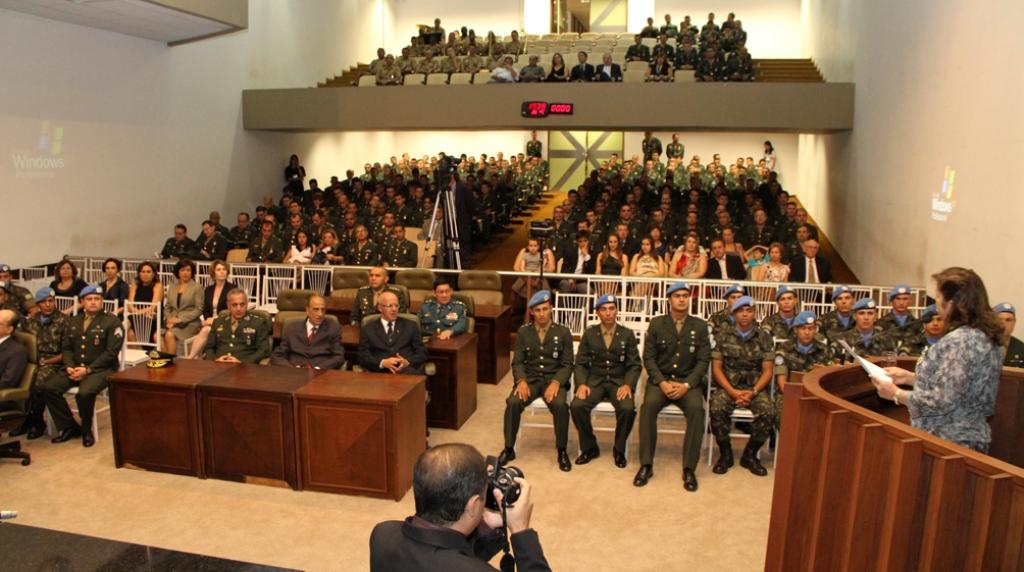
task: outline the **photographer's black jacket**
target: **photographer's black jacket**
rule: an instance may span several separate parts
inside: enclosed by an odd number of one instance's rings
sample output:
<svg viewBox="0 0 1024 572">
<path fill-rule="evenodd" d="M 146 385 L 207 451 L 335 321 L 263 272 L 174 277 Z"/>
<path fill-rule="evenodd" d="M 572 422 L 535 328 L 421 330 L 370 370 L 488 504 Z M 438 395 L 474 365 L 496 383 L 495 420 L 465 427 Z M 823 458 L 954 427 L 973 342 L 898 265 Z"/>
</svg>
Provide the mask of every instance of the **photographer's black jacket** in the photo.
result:
<svg viewBox="0 0 1024 572">
<path fill-rule="evenodd" d="M 404 522 L 389 521 L 378 524 L 371 533 L 370 544 L 370 572 L 410 572 L 442 570 L 446 572 L 478 572 L 496 570 L 487 563 L 501 550 L 504 540 L 502 535 L 483 526 L 468 537 L 454 530 L 434 525 L 416 517 L 409 517 Z M 550 568 L 543 554 L 536 531 L 529 529 L 511 535 L 511 543 L 516 562 L 516 570 L 520 572 L 550 572 Z"/>
</svg>

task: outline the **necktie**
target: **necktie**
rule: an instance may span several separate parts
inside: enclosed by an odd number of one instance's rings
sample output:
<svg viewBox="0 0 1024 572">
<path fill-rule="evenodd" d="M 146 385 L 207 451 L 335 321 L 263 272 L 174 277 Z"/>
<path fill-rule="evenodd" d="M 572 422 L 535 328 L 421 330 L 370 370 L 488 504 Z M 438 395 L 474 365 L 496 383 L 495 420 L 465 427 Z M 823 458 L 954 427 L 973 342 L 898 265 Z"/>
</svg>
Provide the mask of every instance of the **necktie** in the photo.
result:
<svg viewBox="0 0 1024 572">
<path fill-rule="evenodd" d="M 684 322 L 683 320 L 676 320 L 675 323 L 675 328 L 677 332 L 679 335 L 682 331 L 683 326 Z"/>
<path fill-rule="evenodd" d="M 311 342 L 316 333 L 318 327 L 314 326 L 313 326 L 307 337 L 307 342 Z"/>
<path fill-rule="evenodd" d="M 233 335 L 236 331 L 238 324 L 237 320 L 232 319 L 231 324 L 231 332 Z"/>
<path fill-rule="evenodd" d="M 807 262 L 808 272 L 807 279 L 808 283 L 818 283 L 818 275 L 816 267 L 816 263 L 815 259 L 807 257 Z"/>
<path fill-rule="evenodd" d="M 394 322 L 390 321 L 387 324 L 387 338 L 389 343 L 391 342 L 393 338 L 394 328 Z"/>
<path fill-rule="evenodd" d="M 93 316 L 87 315 L 85 316 L 83 327 L 83 333 L 87 331 L 88 331 L 89 328 L 93 319 Z"/>
<path fill-rule="evenodd" d="M 725 280 L 729 279 L 726 261 L 724 257 L 718 261 L 721 269 L 721 279 Z"/>
</svg>

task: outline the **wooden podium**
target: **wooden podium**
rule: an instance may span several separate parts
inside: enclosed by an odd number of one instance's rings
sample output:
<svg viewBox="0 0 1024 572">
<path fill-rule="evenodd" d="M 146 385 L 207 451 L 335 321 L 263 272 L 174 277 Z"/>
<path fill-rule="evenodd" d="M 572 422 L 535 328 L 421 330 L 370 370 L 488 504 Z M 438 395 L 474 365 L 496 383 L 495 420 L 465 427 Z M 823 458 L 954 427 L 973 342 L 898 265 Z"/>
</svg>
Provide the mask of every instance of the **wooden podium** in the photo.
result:
<svg viewBox="0 0 1024 572">
<path fill-rule="evenodd" d="M 975 452 L 907 425 L 905 409 L 880 400 L 860 366 L 837 366 L 815 370 L 786 386 L 765 571 L 830 570 L 1024 570 L 1024 469 L 1005 461 L 1024 448 L 1020 433 L 1024 424 L 1024 370 L 1004 368 L 997 400 L 1001 402 L 990 422 L 993 428 L 992 453 L 1004 460 Z M 900 367 L 913 370 L 913 361 L 901 360 Z"/>
</svg>

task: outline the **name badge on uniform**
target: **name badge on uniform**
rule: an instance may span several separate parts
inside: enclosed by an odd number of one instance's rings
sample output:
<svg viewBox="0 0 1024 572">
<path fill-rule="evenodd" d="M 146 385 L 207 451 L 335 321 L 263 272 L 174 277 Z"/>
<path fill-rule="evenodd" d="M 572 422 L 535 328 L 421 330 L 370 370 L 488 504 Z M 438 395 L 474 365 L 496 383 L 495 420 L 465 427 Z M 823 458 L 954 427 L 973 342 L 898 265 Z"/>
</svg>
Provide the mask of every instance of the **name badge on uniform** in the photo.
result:
<svg viewBox="0 0 1024 572">
<path fill-rule="evenodd" d="M 256 330 L 255 329 L 250 327 L 247 327 L 243 329 L 243 333 L 247 335 L 255 334 Z"/>
</svg>

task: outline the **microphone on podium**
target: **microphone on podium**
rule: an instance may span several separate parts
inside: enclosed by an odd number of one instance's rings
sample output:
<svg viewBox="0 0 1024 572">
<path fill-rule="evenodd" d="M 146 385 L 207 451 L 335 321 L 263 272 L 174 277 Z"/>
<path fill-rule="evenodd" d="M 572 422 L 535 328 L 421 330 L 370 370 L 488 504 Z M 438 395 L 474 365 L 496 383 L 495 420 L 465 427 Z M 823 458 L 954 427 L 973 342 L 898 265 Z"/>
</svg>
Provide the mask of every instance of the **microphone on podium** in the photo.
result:
<svg viewBox="0 0 1024 572">
<path fill-rule="evenodd" d="M 0 510 L 0 520 L 8 520 L 16 518 L 18 514 L 17 511 Z"/>
</svg>

